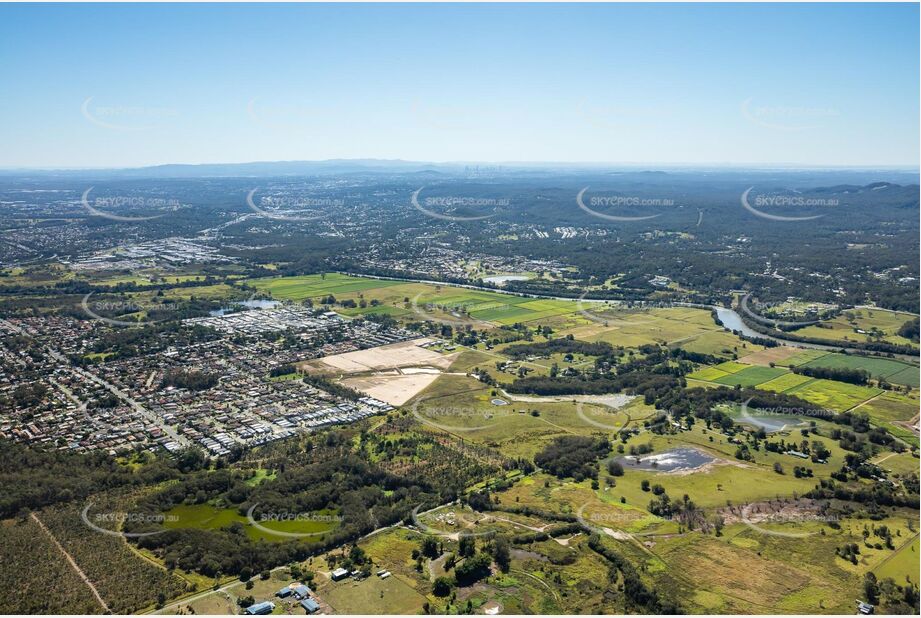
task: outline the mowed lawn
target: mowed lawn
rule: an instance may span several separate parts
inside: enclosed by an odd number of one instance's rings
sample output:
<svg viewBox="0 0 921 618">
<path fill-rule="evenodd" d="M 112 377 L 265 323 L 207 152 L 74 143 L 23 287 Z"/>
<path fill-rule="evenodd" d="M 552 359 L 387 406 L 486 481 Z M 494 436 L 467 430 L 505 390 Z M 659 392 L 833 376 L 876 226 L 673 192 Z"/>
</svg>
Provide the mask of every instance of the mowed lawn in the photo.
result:
<svg viewBox="0 0 921 618">
<path fill-rule="evenodd" d="M 336 613 L 358 615 L 371 612 L 383 614 L 420 614 L 427 598 L 395 575 L 385 579 L 373 575 L 362 581 L 356 582 L 350 578 L 341 582 L 330 582 L 317 588 L 317 594 L 334 609 Z"/>
</svg>

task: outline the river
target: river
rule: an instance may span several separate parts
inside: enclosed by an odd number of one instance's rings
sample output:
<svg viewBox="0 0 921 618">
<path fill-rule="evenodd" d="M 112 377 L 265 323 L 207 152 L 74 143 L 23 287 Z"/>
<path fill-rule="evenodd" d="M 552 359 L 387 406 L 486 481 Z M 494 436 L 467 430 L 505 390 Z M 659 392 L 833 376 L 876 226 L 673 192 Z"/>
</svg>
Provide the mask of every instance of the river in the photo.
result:
<svg viewBox="0 0 921 618">
<path fill-rule="evenodd" d="M 826 351 L 836 351 L 849 348 L 845 345 L 827 345 L 788 340 L 760 333 L 745 325 L 741 317 L 735 310 L 719 306 L 711 306 L 694 303 L 674 302 L 667 305 L 678 307 L 693 307 L 705 309 L 715 309 L 720 320 L 727 329 L 739 331 L 746 336 L 772 340 L 780 344 L 805 349 L 814 349 Z M 575 302 L 592 303 L 619 302 L 615 300 L 581 299 L 531 293 L 524 293 L 467 284 L 448 283 L 441 281 L 437 281 L 395 277 L 389 277 L 337 271 L 341 274 L 357 277 L 385 280 L 391 280 L 470 289 L 531 298 L 539 298 Z M 918 363 L 918 356 L 902 354 L 892 354 L 893 358 L 913 363 Z M 873 356 L 890 357 L 886 354 L 869 352 L 867 354 Z M 633 301 L 635 305 L 642 306 L 644 301 Z M 656 302 L 655 306 L 661 307 L 667 303 Z"/>
</svg>

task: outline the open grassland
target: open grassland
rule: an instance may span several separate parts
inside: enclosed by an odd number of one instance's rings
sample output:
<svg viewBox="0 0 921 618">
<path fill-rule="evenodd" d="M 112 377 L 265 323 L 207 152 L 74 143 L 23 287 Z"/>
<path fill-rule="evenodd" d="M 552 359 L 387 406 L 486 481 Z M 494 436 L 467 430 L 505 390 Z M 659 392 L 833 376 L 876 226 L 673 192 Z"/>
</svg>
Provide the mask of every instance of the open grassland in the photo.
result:
<svg viewBox="0 0 921 618">
<path fill-rule="evenodd" d="M 452 434 L 465 440 L 494 448 L 509 457 L 531 457 L 553 438 L 563 435 L 587 435 L 603 431 L 612 432 L 622 428 L 642 424 L 642 420 L 653 414 L 655 410 L 636 399 L 617 409 L 598 403 L 582 403 L 563 397 L 528 397 L 526 401 L 519 401 L 472 378 L 455 375 L 443 375 L 405 407 L 430 430 Z M 505 401 L 508 405 L 495 405 L 494 399 Z"/>
<path fill-rule="evenodd" d="M 900 327 L 906 322 L 916 318 L 913 314 L 867 308 L 849 310 L 834 318 L 796 331 L 799 335 L 837 341 L 869 341 L 874 340 L 869 334 L 874 328 L 883 334 L 882 340 L 901 345 L 918 345 L 896 334 Z M 860 329 L 865 333 L 857 333 Z"/>
<path fill-rule="evenodd" d="M 652 549 L 668 566 L 667 573 L 676 577 L 665 585 L 676 585 L 678 596 L 685 598 L 688 611 L 766 613 L 852 613 L 854 599 L 860 596 L 862 575 L 889 560 L 903 559 L 901 552 L 867 547 L 863 542 L 863 529 L 886 525 L 898 539 L 910 539 L 912 535 L 905 522 L 915 514 L 906 510 L 905 517 L 893 516 L 880 521 L 857 519 L 844 519 L 832 526 L 822 521 L 800 521 L 795 523 L 762 525 L 756 529 L 737 522 L 727 527 L 719 537 L 692 534 L 656 540 Z M 857 543 L 861 548 L 861 557 L 856 566 L 836 556 L 835 550 L 848 543 Z M 918 573 L 918 556 L 908 554 L 908 566 Z M 799 538 L 767 533 L 773 530 L 800 535 Z"/>
<path fill-rule="evenodd" d="M 693 534 L 657 542 L 653 550 L 666 565 L 675 594 L 686 603 L 691 611 L 710 613 L 772 613 L 778 611 L 796 613 L 843 613 L 850 610 L 853 602 L 845 596 L 855 583 L 815 570 L 814 560 L 804 562 L 765 556 L 763 551 L 747 547 L 748 543 L 733 543 L 729 534 L 719 538 Z M 741 534 L 748 534 L 749 530 L 745 527 Z M 789 538 L 785 544 L 792 544 Z"/>
<path fill-rule="evenodd" d="M 682 348 L 691 352 L 706 354 L 724 358 L 744 357 L 759 353 L 765 350 L 762 346 L 749 342 L 745 342 L 730 332 L 723 330 L 705 332 L 674 344 L 674 346 Z M 772 350 L 777 348 L 769 348 L 766 350 Z"/>
<path fill-rule="evenodd" d="M 247 282 L 263 292 L 270 293 L 274 298 L 301 301 L 307 299 L 318 300 L 331 295 L 338 300 L 353 299 L 378 300 L 380 305 L 342 310 L 347 315 L 358 315 L 368 313 L 384 313 L 395 316 L 403 316 L 412 314 L 451 321 L 484 322 L 503 325 L 547 319 L 577 312 L 575 301 L 536 299 L 507 294 L 449 286 L 356 277 L 335 273 L 311 275 L 292 277 L 255 279 Z"/>
<path fill-rule="evenodd" d="M 792 466 L 800 464 L 787 457 L 786 463 L 791 472 L 781 475 L 764 466 L 748 464 L 744 466 L 734 461 L 727 460 L 704 470 L 699 470 L 689 474 L 679 474 L 663 472 L 650 472 L 628 469 L 622 477 L 616 479 L 617 485 L 605 494 L 612 502 L 624 497 L 627 504 L 645 508 L 654 496 L 650 492 L 641 490 L 642 481 L 647 480 L 652 484 L 661 484 L 669 495 L 679 499 L 686 494 L 701 507 L 724 507 L 728 502 L 741 503 L 770 499 L 779 496 L 809 491 L 815 484 L 815 480 L 794 478 Z"/>
<path fill-rule="evenodd" d="M 414 569 L 415 563 L 411 556 L 413 549 L 419 548 L 422 535 L 405 529 L 396 528 L 385 531 L 362 540 L 360 545 L 375 566 L 372 570 L 387 569 L 394 575 L 383 580 L 374 575 L 360 582 L 349 579 L 338 582 L 332 582 L 322 559 L 307 564 L 306 568 L 319 571 L 314 583 L 318 596 L 331 606 L 336 613 L 347 614 L 421 614 L 430 590 L 427 577 Z"/>
<path fill-rule="evenodd" d="M 847 519 L 832 523 L 810 518 L 783 523 L 767 523 L 755 528 L 731 521 L 720 535 L 677 529 L 677 523 L 654 517 L 644 510 L 653 494 L 641 490 L 639 481 L 645 474 L 652 482 L 662 484 L 670 497 L 688 493 L 695 503 L 711 511 L 758 500 L 773 501 L 775 495 L 787 496 L 810 489 L 816 479 L 797 479 L 772 472 L 767 457 L 762 465 L 739 467 L 723 465 L 690 474 L 652 474 L 628 470 L 611 488 L 592 491 L 589 481 L 577 483 L 538 473 L 497 494 L 499 506 L 529 507 L 560 513 L 580 513 L 584 521 L 619 540 L 611 542 L 654 580 L 656 589 L 678 600 L 687 613 L 713 612 L 744 613 L 851 613 L 854 595 L 860 596 L 862 576 L 871 569 L 904 583 L 904 575 L 918 571 L 917 538 L 895 551 L 863 544 L 862 528 L 886 525 L 897 539 L 913 539 L 907 523 L 915 513 L 905 509 L 879 521 Z M 856 566 L 836 556 L 836 549 L 850 543 L 861 545 L 861 555 Z M 710 454 L 718 455 L 734 446 L 719 442 Z M 680 445 L 688 434 L 675 437 L 657 437 Z M 719 476 L 720 469 L 733 472 L 725 478 Z M 656 452 L 664 445 L 654 442 Z M 772 474 L 779 484 L 770 483 Z"/>
<path fill-rule="evenodd" d="M 287 300 L 298 301 L 332 295 L 338 298 L 351 298 L 364 291 L 378 289 L 400 285 L 401 282 L 351 277 L 334 273 L 289 277 L 248 280 L 247 283 L 254 286 L 261 291 L 270 293 L 274 298 Z"/>
<path fill-rule="evenodd" d="M 456 598 L 431 595 L 431 580 L 441 575 L 454 576 L 451 568 L 445 569 L 444 559 L 448 552 L 457 554 L 457 543 L 452 537 L 432 532 L 446 553 L 434 560 L 425 560 L 421 572 L 416 570 L 412 552 L 419 549 L 423 534 L 396 527 L 361 541 L 361 546 L 374 563 L 374 569 L 387 569 L 395 575 L 385 581 L 371 576 L 372 582 L 330 584 L 326 577 L 319 578 L 316 592 L 338 611 L 368 612 L 370 607 L 381 613 L 420 613 L 423 601 L 439 612 L 455 614 L 469 606 L 474 613 L 557 614 L 575 614 L 587 611 L 624 611 L 617 595 L 606 595 L 608 566 L 604 559 L 586 547 L 584 534 L 569 535 L 566 539 L 542 541 L 513 546 L 508 572 L 494 571 L 489 577 L 456 589 Z M 511 533 L 531 531 L 547 524 L 540 520 L 500 511 L 487 514 L 495 528 Z M 437 520 L 450 510 L 457 516 L 484 517 L 465 509 L 446 507 L 423 517 L 426 521 Z M 401 595 L 386 591 L 382 598 L 375 590 L 396 578 L 405 589 Z M 480 548 L 486 539 L 479 537 L 475 541 Z"/>
<path fill-rule="evenodd" d="M 919 458 L 907 452 L 902 454 L 890 453 L 885 453 L 874 458 L 872 462 L 891 473 L 902 476 L 908 476 L 912 474 L 917 474 L 919 469 Z"/>
<path fill-rule="evenodd" d="M 204 529 L 220 529 L 237 522 L 244 526 L 247 536 L 252 539 L 273 542 L 289 541 L 290 537 L 272 534 L 271 530 L 291 534 L 308 534 L 315 538 L 335 528 L 336 511 L 320 511 L 316 513 L 316 519 L 303 518 L 285 521 L 257 521 L 259 525 L 267 531 L 255 526 L 243 515 L 233 508 L 222 508 L 206 504 L 184 505 L 174 507 L 165 513 L 164 527 L 175 529 L 189 528 Z"/>
<path fill-rule="evenodd" d="M 333 582 L 325 578 L 317 587 L 317 595 L 328 603 L 336 613 L 353 615 L 372 613 L 409 615 L 422 613 L 423 606 L 426 602 L 426 597 L 404 581 L 402 577 L 395 575 L 383 580 L 373 575 L 357 583 L 350 578 L 339 582 Z"/>
<path fill-rule="evenodd" d="M 601 341 L 625 347 L 636 347 L 650 343 L 674 345 L 683 347 L 703 335 L 725 332 L 714 323 L 709 313 L 705 310 L 684 308 L 644 309 L 614 309 L 601 313 L 593 313 L 594 324 L 577 327 L 560 332 L 561 337 L 572 334 L 575 338 L 590 342 Z M 716 345 L 721 349 L 727 344 L 724 340 Z"/>
<path fill-rule="evenodd" d="M 180 299 L 187 300 L 192 298 L 213 300 L 230 299 L 245 297 L 241 290 L 226 284 L 222 283 L 208 286 L 182 287 L 170 288 L 163 290 L 163 296 L 156 296 L 156 292 L 138 292 L 129 294 L 134 298 L 143 298 L 150 304 L 154 304 L 169 299 Z"/>
<path fill-rule="evenodd" d="M 878 579 L 891 578 L 897 583 L 901 584 L 908 580 L 918 584 L 919 568 L 921 561 L 921 546 L 919 546 L 919 537 L 916 533 L 913 539 L 905 543 L 893 554 L 880 563 L 874 570 Z"/>
<path fill-rule="evenodd" d="M 774 491 L 785 487 L 802 492 L 810 489 L 816 484 L 816 479 L 795 479 L 792 474 L 792 466 L 805 465 L 814 470 L 815 478 L 826 478 L 843 463 L 845 452 L 835 440 L 817 435 L 810 435 L 809 439 L 822 442 L 831 453 L 827 465 L 807 462 L 789 455 L 764 450 L 750 451 L 754 461 L 741 462 L 735 459 L 736 444 L 729 442 L 728 437 L 714 430 L 710 430 L 698 423 L 689 430 L 676 435 L 641 434 L 630 439 L 627 444 L 651 444 L 657 453 L 681 446 L 692 446 L 730 463 L 713 467 L 716 472 L 724 468 L 727 476 L 737 475 L 741 481 L 750 473 L 762 478 L 761 472 L 770 472 L 763 477 L 767 487 L 745 487 L 744 481 L 725 485 L 721 491 L 722 495 L 716 502 L 727 499 L 738 501 L 748 501 L 780 495 L 790 495 L 793 491 Z M 687 475 L 643 472 L 636 470 L 627 471 L 638 475 L 651 474 L 661 477 L 687 477 L 691 480 L 681 481 L 675 480 L 675 484 L 693 483 L 693 477 L 704 477 L 706 470 L 699 470 Z M 829 430 L 835 427 L 832 423 L 818 419 L 810 419 L 815 421 L 819 431 Z M 775 434 L 788 440 L 800 438 L 798 430 Z M 772 470 L 775 463 L 780 463 L 786 474 L 778 474 Z M 737 486 L 741 494 L 726 493 L 731 486 Z M 692 492 L 691 497 L 697 499 Z"/>
<path fill-rule="evenodd" d="M 919 411 L 919 404 L 917 395 L 911 396 L 890 392 L 884 392 L 879 396 L 869 401 L 859 408 L 869 414 L 872 418 L 884 421 L 908 421 L 917 416 Z"/>
<path fill-rule="evenodd" d="M 857 409 L 866 412 L 874 422 L 886 428 L 890 433 L 911 445 L 918 446 L 919 442 L 917 432 L 913 429 L 916 425 L 919 408 L 918 392 L 913 392 L 907 395 L 891 392 L 885 392 L 879 396 L 866 402 Z"/>
</svg>

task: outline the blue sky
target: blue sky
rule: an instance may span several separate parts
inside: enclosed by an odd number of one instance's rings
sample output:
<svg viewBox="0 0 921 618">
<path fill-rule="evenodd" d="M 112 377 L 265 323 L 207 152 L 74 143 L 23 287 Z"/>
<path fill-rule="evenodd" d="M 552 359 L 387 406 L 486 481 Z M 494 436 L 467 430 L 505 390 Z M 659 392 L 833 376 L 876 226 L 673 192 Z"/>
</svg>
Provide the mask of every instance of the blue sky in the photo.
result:
<svg viewBox="0 0 921 618">
<path fill-rule="evenodd" d="M 546 161 L 638 163 L 854 165 L 858 167 L 919 164 L 919 8 L 917 4 L 677 5 L 483 5 L 4 5 L 0 6 L 0 114 L 0 167 L 123 167 L 155 164 L 344 158 L 395 158 L 432 161 Z"/>
</svg>

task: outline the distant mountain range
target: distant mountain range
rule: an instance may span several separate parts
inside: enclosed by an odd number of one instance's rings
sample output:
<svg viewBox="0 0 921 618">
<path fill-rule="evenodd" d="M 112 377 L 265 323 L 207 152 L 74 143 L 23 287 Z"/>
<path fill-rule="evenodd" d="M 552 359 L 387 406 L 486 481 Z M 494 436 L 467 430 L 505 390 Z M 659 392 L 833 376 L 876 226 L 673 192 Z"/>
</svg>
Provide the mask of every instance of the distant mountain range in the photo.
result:
<svg viewBox="0 0 921 618">
<path fill-rule="evenodd" d="M 841 180 L 864 182 L 879 181 L 881 175 L 908 185 L 917 178 L 918 170 L 906 168 L 799 168 L 788 166 L 766 167 L 661 165 L 661 170 L 642 164 L 547 162 L 451 162 L 439 163 L 393 159 L 332 159 L 312 161 L 270 161 L 239 163 L 171 164 L 133 168 L 38 169 L 0 169 L 0 176 L 73 178 L 88 177 L 102 179 L 177 179 L 188 178 L 314 176 L 358 174 L 398 174 L 436 177 L 443 176 L 491 177 L 511 175 L 525 176 L 551 173 L 580 176 L 585 174 L 635 178 L 655 183 L 666 182 L 675 175 L 698 175 L 703 180 L 751 175 L 756 176 L 796 174 L 841 176 Z"/>
</svg>

